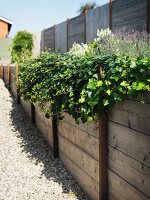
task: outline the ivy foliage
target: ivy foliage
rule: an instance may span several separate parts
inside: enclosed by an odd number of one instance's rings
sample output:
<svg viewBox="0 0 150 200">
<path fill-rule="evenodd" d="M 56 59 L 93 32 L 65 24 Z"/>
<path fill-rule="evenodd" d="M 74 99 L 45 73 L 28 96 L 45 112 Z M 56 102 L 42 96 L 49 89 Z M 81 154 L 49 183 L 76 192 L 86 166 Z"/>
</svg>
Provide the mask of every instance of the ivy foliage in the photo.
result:
<svg viewBox="0 0 150 200">
<path fill-rule="evenodd" d="M 45 113 L 46 118 L 52 115 L 57 115 L 60 120 L 63 113 L 66 112 L 73 116 L 77 122 L 84 122 L 91 121 L 98 118 L 102 114 L 107 112 L 113 107 L 115 103 L 125 99 L 126 95 L 137 95 L 145 90 L 150 92 L 150 77 L 148 72 L 150 69 L 150 57 L 137 57 L 121 56 L 110 54 L 105 56 L 94 50 L 93 44 L 88 46 L 83 45 L 74 45 L 72 50 L 68 53 L 62 53 L 47 52 L 43 53 L 37 58 L 28 60 L 20 66 L 18 86 L 20 92 L 26 100 L 28 99 L 35 104 L 39 105 Z M 104 66 L 100 71 L 100 65 Z M 49 103 L 50 107 L 46 107 Z"/>
<path fill-rule="evenodd" d="M 11 62 L 14 63 L 19 63 L 23 62 L 31 57 L 34 44 L 33 43 L 33 35 L 31 33 L 24 31 L 19 31 L 15 36 L 12 43 L 11 52 Z"/>
</svg>

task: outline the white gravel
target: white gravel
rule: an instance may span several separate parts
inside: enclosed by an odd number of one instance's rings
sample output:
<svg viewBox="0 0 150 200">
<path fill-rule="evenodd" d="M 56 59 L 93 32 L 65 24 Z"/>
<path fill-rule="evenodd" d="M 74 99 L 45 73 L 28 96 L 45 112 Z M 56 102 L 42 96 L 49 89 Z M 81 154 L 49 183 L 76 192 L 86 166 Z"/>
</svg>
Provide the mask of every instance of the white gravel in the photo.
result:
<svg viewBox="0 0 150 200">
<path fill-rule="evenodd" d="M 30 120 L 24 112 L 21 107 L 17 105 L 15 101 L 12 98 L 9 92 L 5 87 L 3 82 L 0 78 L 0 200 L 57 200 L 73 200 L 77 199 L 82 200 L 86 200 L 88 199 L 82 191 L 71 175 L 65 169 L 59 159 L 54 159 L 50 147 L 39 132 L 34 125 L 30 123 Z"/>
</svg>

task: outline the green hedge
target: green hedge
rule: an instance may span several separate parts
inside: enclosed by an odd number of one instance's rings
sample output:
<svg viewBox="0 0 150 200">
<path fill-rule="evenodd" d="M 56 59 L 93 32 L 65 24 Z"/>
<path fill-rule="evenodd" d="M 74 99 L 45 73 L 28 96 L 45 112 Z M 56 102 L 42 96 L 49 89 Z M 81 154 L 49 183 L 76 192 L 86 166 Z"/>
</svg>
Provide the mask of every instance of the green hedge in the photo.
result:
<svg viewBox="0 0 150 200">
<path fill-rule="evenodd" d="M 36 59 L 31 59 L 20 66 L 19 71 L 19 75 L 18 88 L 23 97 L 40 106 L 45 113 L 46 118 L 52 115 L 56 115 L 60 120 L 63 113 L 66 112 L 73 116 L 77 122 L 87 122 L 97 118 L 105 112 L 106 114 L 115 103 L 124 100 L 127 95 L 133 95 L 135 96 L 141 94 L 145 90 L 150 91 L 150 79 L 148 71 L 150 70 L 150 57 L 134 57 L 110 54 L 105 56 L 95 50 L 95 44 L 90 45 L 88 46 L 80 45 L 75 45 L 69 53 L 60 54 L 62 53 L 46 52 L 44 53 Z M 100 80 L 99 73 L 99 65 L 103 65 L 102 76 Z M 51 107 L 48 109 L 45 105 L 50 102 Z M 85 51 L 78 51 L 81 50 Z"/>
</svg>

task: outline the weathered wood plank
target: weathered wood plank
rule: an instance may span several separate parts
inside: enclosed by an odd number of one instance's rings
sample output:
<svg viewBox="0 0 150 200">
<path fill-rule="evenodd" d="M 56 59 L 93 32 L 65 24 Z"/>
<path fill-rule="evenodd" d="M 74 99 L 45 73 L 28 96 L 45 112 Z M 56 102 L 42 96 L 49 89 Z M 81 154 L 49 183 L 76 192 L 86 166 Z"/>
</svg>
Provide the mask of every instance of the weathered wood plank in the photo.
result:
<svg viewBox="0 0 150 200">
<path fill-rule="evenodd" d="M 89 134 L 89 135 L 93 135 L 92 136 L 97 138 L 98 140 L 99 136 L 99 124 L 97 119 L 97 121 L 93 121 L 89 123 L 81 123 L 78 125 L 72 117 L 72 116 L 66 113 L 65 112 L 64 117 L 63 121 L 64 121 L 70 124 L 78 129 L 83 131 Z"/>
<path fill-rule="evenodd" d="M 35 106 L 35 121 L 38 128 L 43 135 L 49 143 L 51 147 L 53 147 L 53 143 L 52 128 L 52 120 L 51 118 L 47 119 L 37 106 Z"/>
<path fill-rule="evenodd" d="M 119 123 L 128 127 L 136 130 L 150 135 L 150 111 L 150 104 L 145 104 L 138 102 L 130 100 L 125 100 L 124 102 L 118 103 L 117 103 L 111 111 L 109 117 L 112 121 Z"/>
<path fill-rule="evenodd" d="M 140 162 L 150 167 L 150 136 L 146 135 L 123 126 L 112 122 L 109 122 L 108 125 L 108 143 L 112 146 L 119 150 L 135 159 Z"/>
<path fill-rule="evenodd" d="M 143 194 L 137 190 L 132 186 L 127 183 L 127 182 L 120 178 L 120 177 L 110 170 L 108 170 L 108 177 L 109 191 L 110 195 L 111 195 L 118 200 L 148 200 L 150 199 Z"/>
<path fill-rule="evenodd" d="M 90 156 L 80 149 L 75 146 L 67 140 L 61 136 L 59 134 L 59 147 L 61 152 L 62 152 L 77 165 L 85 172 L 91 177 L 98 183 L 99 181 L 99 162 Z"/>
<path fill-rule="evenodd" d="M 16 81 L 16 67 L 15 66 L 11 66 L 11 71 L 10 69 L 11 73 L 11 90 L 14 96 L 17 96 L 17 92 Z"/>
<path fill-rule="evenodd" d="M 133 186 L 143 193 L 150 197 L 150 168 L 135 160 L 121 152 L 117 150 L 110 146 L 109 147 L 108 160 L 108 164 L 109 168 L 113 171 L 118 175 L 128 182 Z"/>
<path fill-rule="evenodd" d="M 25 99 L 21 98 L 21 104 L 26 114 L 31 117 L 31 105 L 29 101 L 27 100 L 23 100 Z"/>
<path fill-rule="evenodd" d="M 99 160 L 99 140 L 93 137 L 85 132 L 81 130 L 80 130 L 64 121 L 62 121 L 59 123 L 58 130 L 59 134 L 61 135 L 78 147 L 97 160 Z"/>
<path fill-rule="evenodd" d="M 85 192 L 86 193 L 87 193 L 90 198 L 94 200 L 99 200 L 99 186 L 97 182 L 95 181 L 89 176 L 73 162 L 63 153 L 60 150 L 60 157 L 67 170 L 70 171 L 70 172 L 80 185 Z"/>
</svg>

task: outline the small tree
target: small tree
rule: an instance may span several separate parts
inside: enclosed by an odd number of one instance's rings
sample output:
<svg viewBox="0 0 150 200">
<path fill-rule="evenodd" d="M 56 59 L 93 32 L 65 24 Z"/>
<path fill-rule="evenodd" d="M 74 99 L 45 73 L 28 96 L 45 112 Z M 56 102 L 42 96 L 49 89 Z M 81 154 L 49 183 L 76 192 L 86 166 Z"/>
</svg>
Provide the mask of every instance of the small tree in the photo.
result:
<svg viewBox="0 0 150 200">
<path fill-rule="evenodd" d="M 89 3 L 85 3 L 83 6 L 82 4 L 78 11 L 79 14 L 82 14 L 86 12 L 84 11 L 88 11 L 98 6 L 97 5 L 95 2 L 88 2 Z"/>
<path fill-rule="evenodd" d="M 31 57 L 34 44 L 33 43 L 33 35 L 31 33 L 24 31 L 19 31 L 15 36 L 12 43 L 11 52 L 11 62 L 14 63 L 19 63 L 24 61 L 30 58 Z"/>
</svg>

